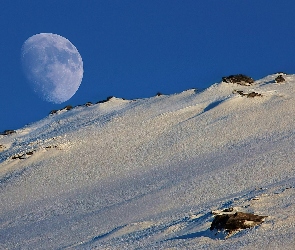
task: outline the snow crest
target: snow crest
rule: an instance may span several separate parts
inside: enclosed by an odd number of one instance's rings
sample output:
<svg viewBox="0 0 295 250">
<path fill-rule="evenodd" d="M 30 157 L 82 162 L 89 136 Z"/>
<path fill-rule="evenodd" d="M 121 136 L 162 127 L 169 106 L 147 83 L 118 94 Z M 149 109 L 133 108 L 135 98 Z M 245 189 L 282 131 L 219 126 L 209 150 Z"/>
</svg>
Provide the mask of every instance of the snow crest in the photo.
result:
<svg viewBox="0 0 295 250">
<path fill-rule="evenodd" d="M 277 73 L 259 80 L 248 86 L 227 82 L 216 83 L 204 91 L 188 90 L 178 94 L 135 100 L 124 100 L 116 98 L 87 107 L 76 107 L 70 110 L 60 111 L 9 135 L 0 135 L 0 249 L 30 248 L 35 249 L 114 249 L 259 249 L 292 249 L 295 239 L 294 200 L 295 196 L 294 161 L 295 127 L 293 118 L 295 110 L 295 75 L 284 75 L 285 82 L 276 83 Z M 249 212 L 266 216 L 265 222 L 259 226 L 238 232 L 230 237 L 226 237 L 223 232 L 209 231 L 214 217 L 211 211 L 230 207 L 242 212 Z"/>
</svg>

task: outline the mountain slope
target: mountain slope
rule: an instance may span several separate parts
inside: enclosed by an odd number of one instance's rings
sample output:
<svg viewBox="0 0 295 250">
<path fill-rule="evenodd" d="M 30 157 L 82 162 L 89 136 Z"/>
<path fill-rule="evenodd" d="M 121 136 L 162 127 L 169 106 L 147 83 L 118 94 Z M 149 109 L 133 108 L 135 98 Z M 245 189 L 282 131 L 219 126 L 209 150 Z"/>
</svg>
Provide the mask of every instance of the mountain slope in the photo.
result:
<svg viewBox="0 0 295 250">
<path fill-rule="evenodd" d="M 85 248 L 110 249 L 166 249 L 174 247 L 180 249 L 245 249 L 249 248 L 278 249 L 292 249 L 295 243 L 294 202 L 295 191 L 294 186 L 295 161 L 294 148 L 295 75 L 284 75 L 285 83 L 275 83 L 275 74 L 257 81 L 250 86 L 221 82 L 201 92 L 188 90 L 178 94 L 131 101 L 113 98 L 106 102 L 87 107 L 77 107 L 68 111 L 62 110 L 22 129 L 17 130 L 15 134 L 0 137 L 0 223 L 0 248 L 41 249 Z M 209 230 L 213 217 L 211 210 L 235 207 L 240 211 L 251 212 L 268 216 L 261 226 L 240 232 L 225 240 L 223 236 Z M 262 96 L 247 97 L 252 91 Z"/>
</svg>

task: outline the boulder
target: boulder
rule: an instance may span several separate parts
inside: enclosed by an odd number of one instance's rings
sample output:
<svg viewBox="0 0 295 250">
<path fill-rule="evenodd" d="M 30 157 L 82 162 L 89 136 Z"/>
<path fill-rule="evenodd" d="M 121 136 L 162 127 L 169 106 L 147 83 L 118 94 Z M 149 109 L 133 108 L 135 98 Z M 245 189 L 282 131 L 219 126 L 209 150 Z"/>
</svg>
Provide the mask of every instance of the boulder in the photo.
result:
<svg viewBox="0 0 295 250">
<path fill-rule="evenodd" d="M 248 98 L 250 97 L 251 98 L 255 98 L 253 97 L 260 96 L 261 98 L 262 95 L 260 93 L 252 92 L 247 94 L 246 94 Z"/>
<path fill-rule="evenodd" d="M 231 234 L 232 233 L 236 231 L 253 227 L 261 224 L 267 216 L 262 216 L 249 213 L 240 212 L 236 212 L 232 214 L 227 213 L 225 214 L 220 214 L 216 215 L 211 225 L 210 230 L 216 230 L 220 231 L 224 230 Z"/>
<path fill-rule="evenodd" d="M 281 75 L 280 75 L 276 77 L 275 80 L 276 83 L 280 83 L 285 81 L 285 78 Z"/>
</svg>

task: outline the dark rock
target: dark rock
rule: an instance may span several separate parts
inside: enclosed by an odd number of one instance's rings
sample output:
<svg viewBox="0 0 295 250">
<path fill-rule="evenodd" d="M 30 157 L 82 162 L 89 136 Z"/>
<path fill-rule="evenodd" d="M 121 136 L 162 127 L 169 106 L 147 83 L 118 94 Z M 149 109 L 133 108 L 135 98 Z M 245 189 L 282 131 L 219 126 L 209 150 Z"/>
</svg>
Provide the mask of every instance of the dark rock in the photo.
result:
<svg viewBox="0 0 295 250">
<path fill-rule="evenodd" d="M 88 107 L 93 105 L 92 102 L 89 102 L 85 103 L 85 106 Z"/>
<path fill-rule="evenodd" d="M 253 98 L 257 96 L 262 97 L 262 94 L 254 92 L 246 93 L 242 92 L 244 91 L 237 90 L 239 91 L 235 91 L 232 93 L 237 93 L 242 96 L 245 96 L 249 98 Z"/>
<path fill-rule="evenodd" d="M 249 86 L 253 84 L 254 82 L 253 78 L 247 76 L 242 74 L 239 74 L 235 75 L 231 75 L 227 77 L 222 77 L 222 81 L 228 83 L 235 83 L 241 85 Z"/>
<path fill-rule="evenodd" d="M 17 132 L 14 130 L 4 130 L 4 131 L 0 133 L 0 135 L 9 135 L 15 133 Z"/>
<path fill-rule="evenodd" d="M 244 96 L 245 95 L 243 91 L 235 91 L 242 96 Z"/>
<path fill-rule="evenodd" d="M 163 95 L 161 92 L 157 92 L 156 96 L 160 96 Z"/>
<path fill-rule="evenodd" d="M 73 109 L 73 106 L 69 105 L 67 105 L 64 109 L 68 110 L 66 111 Z"/>
<path fill-rule="evenodd" d="M 20 154 L 12 156 L 12 159 L 24 159 L 25 154 Z"/>
<path fill-rule="evenodd" d="M 34 151 L 29 151 L 31 152 L 22 153 L 24 154 L 18 154 L 11 157 L 13 159 L 24 159 L 28 158 L 28 157 L 33 155 Z"/>
<path fill-rule="evenodd" d="M 255 98 L 253 97 L 257 96 L 261 97 L 262 95 L 259 93 L 253 92 L 249 93 L 247 95 L 248 99 L 249 97 L 252 98 L 250 97 Z"/>
<path fill-rule="evenodd" d="M 52 115 L 57 113 L 59 111 L 57 110 L 52 110 L 52 112 L 51 110 L 49 114 Z"/>
<path fill-rule="evenodd" d="M 285 81 L 285 78 L 281 75 L 280 75 L 276 77 L 275 80 L 276 83 L 280 83 Z"/>
<path fill-rule="evenodd" d="M 69 105 L 65 106 L 63 109 L 68 111 L 74 108 L 73 107 L 73 106 Z M 52 110 L 49 114 L 51 115 L 56 114 L 58 114 L 56 113 L 60 110 Z"/>
<path fill-rule="evenodd" d="M 236 231 L 253 227 L 261 224 L 267 216 L 261 216 L 248 213 L 241 212 L 237 212 L 233 214 L 220 214 L 215 217 L 211 225 L 210 230 L 214 230 L 215 229 L 219 231 L 225 230 L 230 233 Z"/>
</svg>

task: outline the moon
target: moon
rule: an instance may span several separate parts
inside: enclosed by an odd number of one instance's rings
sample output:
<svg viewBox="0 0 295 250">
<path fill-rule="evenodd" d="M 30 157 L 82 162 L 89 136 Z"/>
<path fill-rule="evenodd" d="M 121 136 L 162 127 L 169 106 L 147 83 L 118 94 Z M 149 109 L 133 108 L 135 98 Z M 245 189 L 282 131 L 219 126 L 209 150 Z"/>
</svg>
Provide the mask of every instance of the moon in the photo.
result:
<svg viewBox="0 0 295 250">
<path fill-rule="evenodd" d="M 83 76 L 83 61 L 76 47 L 67 39 L 59 35 L 50 33 L 41 33 L 32 36 L 25 41 L 21 50 L 21 61 L 23 70 L 32 88 L 36 94 L 44 100 L 53 103 L 60 104 L 70 99 L 77 91 L 81 83 Z"/>
</svg>

